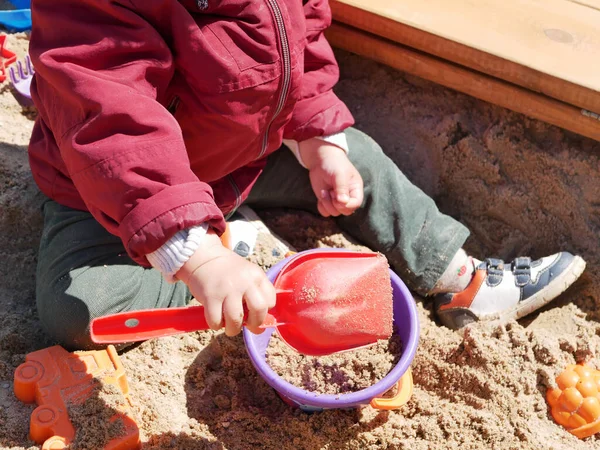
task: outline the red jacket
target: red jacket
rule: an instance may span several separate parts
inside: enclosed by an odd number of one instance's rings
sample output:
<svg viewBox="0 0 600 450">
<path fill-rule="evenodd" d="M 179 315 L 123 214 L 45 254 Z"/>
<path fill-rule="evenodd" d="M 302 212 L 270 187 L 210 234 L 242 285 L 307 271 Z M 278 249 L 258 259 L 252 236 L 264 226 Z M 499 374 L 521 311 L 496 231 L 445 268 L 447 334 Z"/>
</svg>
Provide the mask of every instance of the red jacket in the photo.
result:
<svg viewBox="0 0 600 450">
<path fill-rule="evenodd" d="M 81 0 L 33 0 L 32 5 L 33 27 L 29 49 L 36 69 L 31 91 L 39 113 L 29 148 L 30 162 L 35 180 L 45 194 L 65 206 L 89 211 L 107 230 L 121 238 L 129 254 L 140 264 L 148 265 L 145 255 L 157 249 L 179 230 L 205 222 L 220 232 L 225 228 L 223 215 L 243 202 L 266 162 L 265 157 L 280 147 L 283 138 L 298 140 L 337 133 L 354 123 L 351 114 L 331 90 L 338 79 L 338 66 L 322 31 L 330 24 L 331 15 L 327 0 Z"/>
</svg>

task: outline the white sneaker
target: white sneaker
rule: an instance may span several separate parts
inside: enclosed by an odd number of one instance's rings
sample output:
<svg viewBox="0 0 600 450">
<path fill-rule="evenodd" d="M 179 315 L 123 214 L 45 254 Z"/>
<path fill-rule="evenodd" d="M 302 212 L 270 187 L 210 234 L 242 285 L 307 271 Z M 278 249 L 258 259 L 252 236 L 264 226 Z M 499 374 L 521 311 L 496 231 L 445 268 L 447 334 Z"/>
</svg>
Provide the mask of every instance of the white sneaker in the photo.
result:
<svg viewBox="0 0 600 450">
<path fill-rule="evenodd" d="M 462 292 L 437 295 L 435 302 L 435 310 L 442 323 L 449 328 L 457 329 L 475 321 L 488 320 L 496 320 L 500 322 L 523 317 L 547 304 L 563 292 L 580 277 L 586 266 L 584 259 L 566 252 L 561 252 L 532 262 L 530 257 L 518 257 L 508 265 L 498 259 L 487 259 L 477 266 L 470 284 Z"/>
<path fill-rule="evenodd" d="M 227 222 L 227 227 L 226 232 L 220 237 L 223 245 L 243 257 L 247 257 L 253 253 L 259 233 L 266 234 L 272 236 L 274 248 L 280 255 L 285 255 L 296 251 L 291 245 L 275 234 L 270 230 L 253 210 L 247 206 L 242 205 L 232 216 Z"/>
</svg>

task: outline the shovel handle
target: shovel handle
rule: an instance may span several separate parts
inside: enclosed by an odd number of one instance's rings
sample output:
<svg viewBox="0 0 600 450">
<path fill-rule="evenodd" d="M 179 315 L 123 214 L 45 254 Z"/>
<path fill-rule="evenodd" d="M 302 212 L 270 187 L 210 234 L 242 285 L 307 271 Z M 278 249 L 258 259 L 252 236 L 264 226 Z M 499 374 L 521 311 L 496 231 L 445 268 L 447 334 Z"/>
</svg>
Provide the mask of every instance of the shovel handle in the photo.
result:
<svg viewBox="0 0 600 450">
<path fill-rule="evenodd" d="M 411 369 L 410 366 L 397 383 L 397 394 L 390 398 L 373 398 L 370 403 L 373 408 L 381 410 L 393 410 L 398 409 L 405 404 L 406 404 L 412 395 L 413 389 L 413 382 Z"/>
<path fill-rule="evenodd" d="M 91 321 L 90 331 L 92 342 L 99 344 L 113 344 L 128 343 L 190 332 L 210 329 L 204 314 L 204 308 L 200 306 L 190 306 L 188 307 L 153 309 L 125 312 L 96 318 Z M 276 326 L 277 322 L 274 316 L 268 313 L 261 327 Z"/>
</svg>

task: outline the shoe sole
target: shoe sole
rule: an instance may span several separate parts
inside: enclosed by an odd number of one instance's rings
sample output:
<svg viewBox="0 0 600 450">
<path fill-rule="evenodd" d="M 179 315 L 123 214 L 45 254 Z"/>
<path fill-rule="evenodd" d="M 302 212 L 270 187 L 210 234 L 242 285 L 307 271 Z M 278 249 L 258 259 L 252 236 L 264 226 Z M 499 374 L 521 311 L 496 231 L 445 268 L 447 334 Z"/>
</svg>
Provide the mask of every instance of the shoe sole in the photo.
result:
<svg viewBox="0 0 600 450">
<path fill-rule="evenodd" d="M 549 303 L 569 288 L 581 275 L 586 267 L 586 262 L 579 256 L 575 256 L 572 262 L 558 278 L 551 283 L 545 288 L 535 294 L 524 304 L 520 304 L 511 310 L 493 318 L 492 322 L 505 322 L 511 320 L 516 320 L 526 316 Z M 485 317 L 478 320 L 485 321 Z"/>
</svg>

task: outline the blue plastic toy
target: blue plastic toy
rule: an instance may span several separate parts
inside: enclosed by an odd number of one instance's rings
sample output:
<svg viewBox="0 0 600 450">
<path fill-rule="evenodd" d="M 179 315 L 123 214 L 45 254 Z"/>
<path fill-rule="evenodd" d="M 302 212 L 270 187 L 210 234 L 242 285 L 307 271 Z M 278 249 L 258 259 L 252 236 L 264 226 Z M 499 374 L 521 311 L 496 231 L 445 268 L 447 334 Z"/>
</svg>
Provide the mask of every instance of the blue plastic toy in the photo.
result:
<svg viewBox="0 0 600 450">
<path fill-rule="evenodd" d="M 26 31 L 31 29 L 31 19 L 30 0 L 9 0 L 9 2 L 18 9 L 12 10 L 0 10 L 0 25 L 12 32 L 21 31 Z"/>
<path fill-rule="evenodd" d="M 31 0 L 7 0 L 17 9 L 30 9 Z"/>
</svg>

